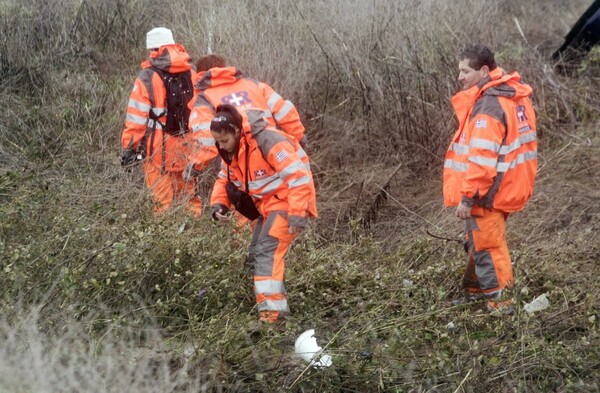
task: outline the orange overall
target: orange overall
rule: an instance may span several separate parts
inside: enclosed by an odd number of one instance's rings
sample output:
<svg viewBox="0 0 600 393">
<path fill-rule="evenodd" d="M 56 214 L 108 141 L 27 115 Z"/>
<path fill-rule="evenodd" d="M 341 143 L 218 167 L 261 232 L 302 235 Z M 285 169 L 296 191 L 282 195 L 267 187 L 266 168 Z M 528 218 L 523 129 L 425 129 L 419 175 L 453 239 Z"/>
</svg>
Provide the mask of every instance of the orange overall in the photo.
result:
<svg viewBox="0 0 600 393">
<path fill-rule="evenodd" d="M 146 155 L 143 167 L 146 185 L 150 190 L 156 206 L 154 212 L 159 213 L 170 207 L 175 199 L 182 199 L 187 209 L 195 215 L 201 214 L 202 204 L 200 199 L 196 194 L 196 188 L 193 181 L 187 182 L 183 180 L 182 175 L 188 161 L 193 141 L 191 131 L 181 136 L 163 132 L 162 126 L 166 120 L 166 114 L 155 121 L 150 118 L 150 111 L 156 115 L 165 114 L 166 103 L 166 90 L 160 76 L 151 67 L 155 67 L 170 73 L 191 72 L 193 78 L 195 74 L 191 66 L 191 60 L 184 47 L 178 44 L 163 45 L 158 51 L 151 52 L 150 58 L 141 64 L 142 69 L 134 83 L 129 99 L 124 129 L 121 138 L 122 149 L 145 149 Z"/>
<path fill-rule="evenodd" d="M 444 164 L 443 179 L 444 202 L 446 207 L 456 206 L 460 203 L 472 207 L 471 218 L 466 221 L 466 236 L 469 248 L 469 259 L 463 283 L 465 291 L 492 296 L 513 285 L 513 272 L 505 235 L 505 222 L 509 213 L 522 210 L 532 194 L 537 167 L 537 147 L 536 116 L 530 100 L 531 87 L 520 82 L 519 73 L 505 75 L 500 68 L 496 68 L 477 85 L 454 96 L 452 102 L 459 121 L 459 126 L 447 151 Z"/>
<path fill-rule="evenodd" d="M 226 191 L 226 182 L 231 181 L 241 190 L 246 191 L 252 197 L 261 216 L 257 219 L 249 251 L 249 259 L 254 269 L 254 287 L 256 300 L 261 320 L 273 322 L 280 316 L 289 312 L 286 293 L 283 281 L 285 266 L 284 258 L 291 243 L 297 235 L 289 233 L 289 226 L 305 226 L 308 217 L 317 217 L 315 189 L 308 158 L 296 139 L 270 126 L 260 110 L 248 110 L 244 123 L 238 151 L 229 161 L 223 156 L 221 171 L 214 186 L 211 198 L 211 207 L 220 205 L 229 208 L 231 204 Z"/>
</svg>

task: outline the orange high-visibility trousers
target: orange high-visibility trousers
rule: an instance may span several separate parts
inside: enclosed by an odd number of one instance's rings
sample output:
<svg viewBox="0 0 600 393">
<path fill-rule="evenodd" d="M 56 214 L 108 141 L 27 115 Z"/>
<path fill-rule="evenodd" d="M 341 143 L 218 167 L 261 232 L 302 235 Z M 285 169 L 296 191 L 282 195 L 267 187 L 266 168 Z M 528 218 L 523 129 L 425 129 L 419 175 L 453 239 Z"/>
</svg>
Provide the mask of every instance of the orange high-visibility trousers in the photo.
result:
<svg viewBox="0 0 600 393">
<path fill-rule="evenodd" d="M 249 250 L 249 262 L 253 267 L 255 296 L 261 320 L 268 322 L 275 322 L 279 317 L 289 312 L 286 293 L 283 281 L 285 266 L 284 258 L 292 242 L 297 234 L 289 234 L 287 211 L 271 211 L 266 218 L 259 217 L 256 221 Z"/>
<path fill-rule="evenodd" d="M 507 213 L 494 209 L 486 209 L 475 206 L 471 213 L 472 217 L 466 220 L 466 237 L 469 256 L 463 282 L 463 289 L 469 293 L 486 295 L 491 297 L 501 294 L 503 289 L 512 287 L 514 282 L 512 265 L 506 240 L 506 225 Z"/>
<path fill-rule="evenodd" d="M 197 178 L 187 182 L 182 179 L 183 171 L 167 171 L 162 174 L 159 168 L 145 160 L 143 168 L 145 176 L 145 181 L 155 203 L 154 214 L 159 214 L 167 210 L 176 201 L 185 205 L 186 209 L 195 217 L 200 217 L 202 210 L 202 203 L 200 197 L 196 195 L 196 186 Z"/>
</svg>

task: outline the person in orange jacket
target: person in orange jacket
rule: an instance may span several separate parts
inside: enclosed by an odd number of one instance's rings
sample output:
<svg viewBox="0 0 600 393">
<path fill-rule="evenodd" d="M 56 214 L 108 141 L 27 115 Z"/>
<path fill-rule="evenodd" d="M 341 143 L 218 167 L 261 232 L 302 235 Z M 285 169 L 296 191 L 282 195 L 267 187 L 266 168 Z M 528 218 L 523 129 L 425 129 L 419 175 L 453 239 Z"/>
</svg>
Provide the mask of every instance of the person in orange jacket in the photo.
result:
<svg viewBox="0 0 600 393">
<path fill-rule="evenodd" d="M 162 79 L 164 75 L 181 74 L 189 81 L 187 91 L 183 91 L 181 99 L 185 99 L 184 95 L 188 95 L 189 100 L 192 96 L 192 81 L 195 75 L 190 57 L 182 45 L 175 43 L 172 33 L 169 29 L 159 27 L 148 31 L 146 38 L 146 46 L 150 51 L 149 58 L 141 64 L 141 69 L 135 81 L 128 103 L 124 129 L 121 138 L 122 151 L 121 164 L 127 168 L 142 160 L 146 184 L 152 195 L 155 205 L 154 213 L 160 213 L 172 206 L 174 200 L 181 199 L 189 211 L 195 216 L 200 216 L 202 209 L 202 202 L 196 194 L 195 182 L 183 180 L 183 173 L 187 165 L 191 147 L 193 143 L 193 137 L 185 125 L 178 126 L 173 130 L 167 123 L 167 89 Z M 187 100 L 184 105 L 187 111 Z M 186 124 L 188 115 L 186 110 Z"/>
<path fill-rule="evenodd" d="M 493 52 L 483 45 L 473 45 L 464 49 L 459 57 L 459 81 L 464 89 L 451 98 L 459 124 L 446 154 L 443 173 L 443 194 L 446 207 L 456 206 L 456 216 L 466 222 L 466 246 L 468 250 L 468 261 L 462 285 L 468 300 L 484 297 L 488 298 L 487 306 L 490 311 L 512 311 L 512 301 L 506 294 L 506 290 L 512 287 L 514 282 L 512 265 L 506 240 L 505 223 L 510 213 L 522 210 L 533 191 L 537 167 L 537 146 L 536 117 L 530 97 L 532 93 L 531 87 L 521 82 L 518 72 L 507 74 L 496 65 Z"/>
<path fill-rule="evenodd" d="M 200 57 L 196 64 L 197 75 L 194 84 L 194 96 L 190 103 L 190 126 L 197 141 L 197 148 L 190 159 L 190 163 L 185 174 L 188 178 L 202 170 L 208 162 L 218 155 L 209 127 L 217 106 L 223 104 L 230 104 L 239 109 L 250 108 L 258 108 L 264 111 L 264 115 L 269 124 L 294 137 L 305 147 L 306 143 L 305 130 L 296 107 L 289 101 L 284 99 L 267 84 L 245 76 L 242 72 L 235 67 L 228 67 L 223 57 L 213 54 Z"/>
<path fill-rule="evenodd" d="M 317 217 L 315 189 L 307 155 L 295 138 L 270 126 L 262 109 L 249 109 L 241 113 L 232 105 L 224 104 L 216 107 L 216 114 L 210 123 L 210 129 L 222 160 L 221 170 L 214 185 L 211 197 L 212 217 L 219 221 L 230 221 L 229 209 L 234 205 L 237 211 L 256 221 L 249 250 L 249 261 L 254 270 L 254 289 L 260 321 L 272 323 L 285 316 L 289 311 L 283 279 L 285 267 L 284 258 L 293 240 L 306 225 L 308 217 Z"/>
</svg>

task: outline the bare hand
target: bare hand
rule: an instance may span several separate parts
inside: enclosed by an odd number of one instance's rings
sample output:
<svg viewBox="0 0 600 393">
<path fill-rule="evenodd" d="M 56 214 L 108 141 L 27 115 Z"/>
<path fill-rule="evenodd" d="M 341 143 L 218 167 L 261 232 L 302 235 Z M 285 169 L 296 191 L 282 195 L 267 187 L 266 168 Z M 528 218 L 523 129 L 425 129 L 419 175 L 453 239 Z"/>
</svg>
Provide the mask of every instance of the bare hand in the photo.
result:
<svg viewBox="0 0 600 393">
<path fill-rule="evenodd" d="M 461 202 L 458 206 L 455 213 L 457 217 L 464 220 L 467 219 L 471 218 L 471 213 L 472 207 L 469 207 L 465 205 Z"/>
</svg>

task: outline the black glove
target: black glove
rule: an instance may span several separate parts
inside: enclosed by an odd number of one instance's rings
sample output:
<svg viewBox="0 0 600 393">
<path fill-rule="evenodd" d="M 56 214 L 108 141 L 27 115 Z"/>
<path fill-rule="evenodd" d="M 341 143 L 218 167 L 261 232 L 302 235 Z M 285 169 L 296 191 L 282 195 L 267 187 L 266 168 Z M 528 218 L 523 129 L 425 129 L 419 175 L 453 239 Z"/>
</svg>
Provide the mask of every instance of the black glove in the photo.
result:
<svg viewBox="0 0 600 393">
<path fill-rule="evenodd" d="M 221 204 L 216 204 L 212 206 L 212 214 L 211 212 L 212 217 L 214 220 L 218 220 L 215 215 L 215 213 L 219 212 L 219 213 L 224 215 L 228 213 L 230 211 L 229 210 L 225 205 Z"/>
<path fill-rule="evenodd" d="M 138 160 L 136 151 L 132 149 L 126 149 L 122 151 L 121 160 L 121 166 L 124 167 L 132 167 Z"/>
</svg>

